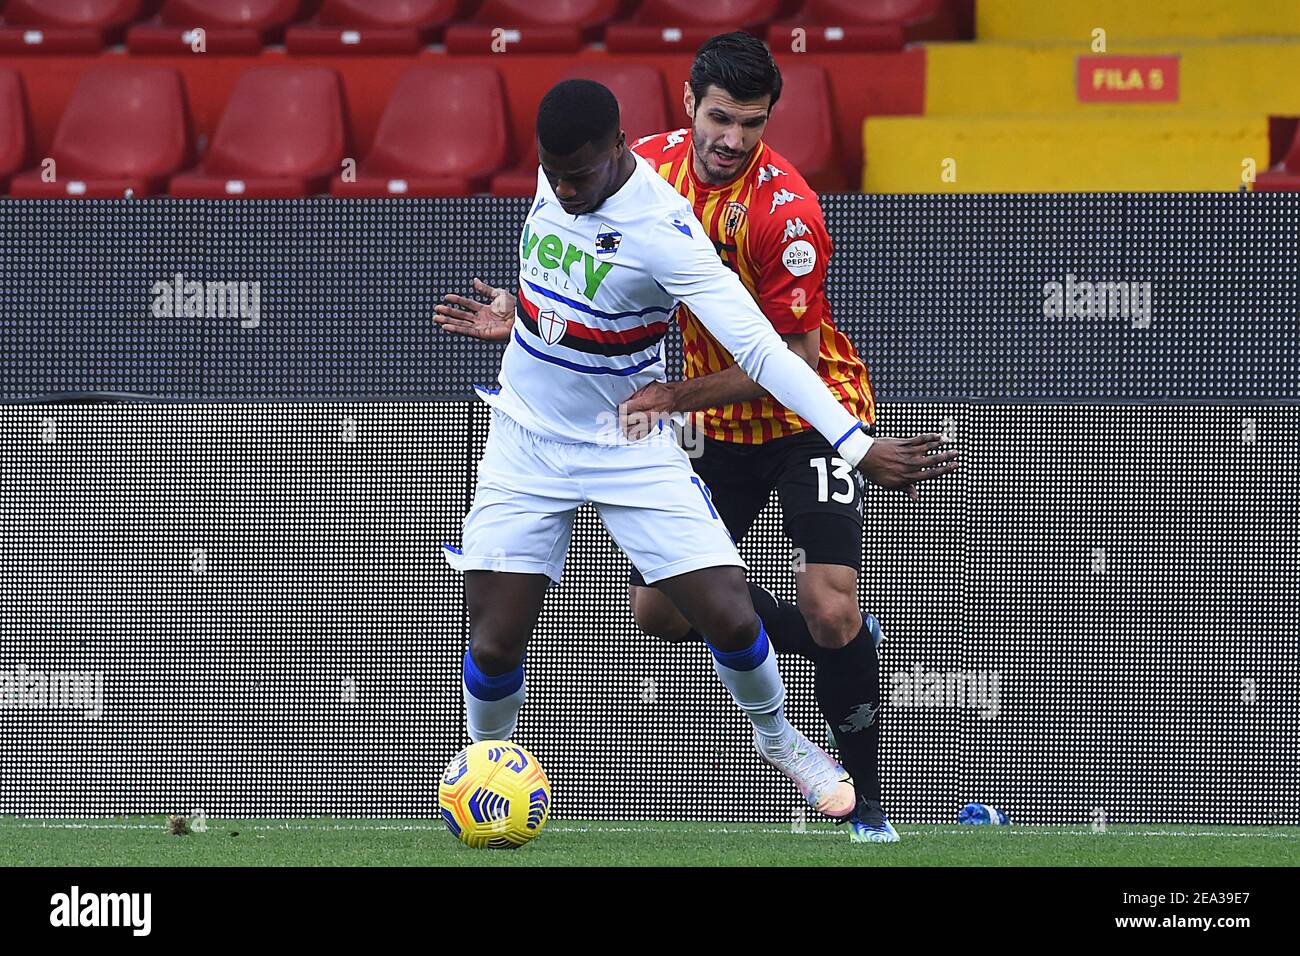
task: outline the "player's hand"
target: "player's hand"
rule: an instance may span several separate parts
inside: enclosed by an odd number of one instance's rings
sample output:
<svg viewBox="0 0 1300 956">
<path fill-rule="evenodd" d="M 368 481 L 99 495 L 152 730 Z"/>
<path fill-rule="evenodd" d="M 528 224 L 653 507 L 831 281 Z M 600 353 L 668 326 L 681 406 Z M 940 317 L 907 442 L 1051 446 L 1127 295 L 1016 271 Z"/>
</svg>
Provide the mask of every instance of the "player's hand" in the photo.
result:
<svg viewBox="0 0 1300 956">
<path fill-rule="evenodd" d="M 453 293 L 448 293 L 443 296 L 445 303 L 436 306 L 434 319 L 444 330 L 489 341 L 502 341 L 507 339 L 513 326 L 516 303 L 515 297 L 505 289 L 492 287 L 475 276 L 472 283 L 476 293 L 489 299 L 488 304 Z"/>
<path fill-rule="evenodd" d="M 867 479 L 884 488 L 903 491 L 912 499 L 919 498 L 918 484 L 950 473 L 959 467 L 958 452 L 953 450 L 931 454 L 945 443 L 942 436 L 935 433 L 928 433 L 904 439 L 876 438 L 857 467 Z"/>
<path fill-rule="evenodd" d="M 645 437 L 658 426 L 660 422 L 668 418 L 674 408 L 674 395 L 671 383 L 663 382 L 651 382 L 632 394 L 619 408 L 621 429 L 628 438 L 635 441 Z"/>
</svg>

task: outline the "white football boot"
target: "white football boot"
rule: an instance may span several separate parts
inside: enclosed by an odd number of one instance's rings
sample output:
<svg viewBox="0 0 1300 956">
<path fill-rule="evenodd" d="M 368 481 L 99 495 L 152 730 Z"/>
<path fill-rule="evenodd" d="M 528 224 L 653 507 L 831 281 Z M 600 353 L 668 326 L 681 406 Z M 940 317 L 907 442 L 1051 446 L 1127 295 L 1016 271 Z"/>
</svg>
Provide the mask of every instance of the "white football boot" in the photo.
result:
<svg viewBox="0 0 1300 956">
<path fill-rule="evenodd" d="M 787 723 L 787 732 L 776 746 L 768 745 L 763 737 L 755 731 L 754 744 L 762 759 L 792 780 L 811 807 L 828 816 L 842 818 L 852 813 L 856 806 L 856 794 L 849 775 L 826 751 L 812 743 L 806 736 Z"/>
</svg>

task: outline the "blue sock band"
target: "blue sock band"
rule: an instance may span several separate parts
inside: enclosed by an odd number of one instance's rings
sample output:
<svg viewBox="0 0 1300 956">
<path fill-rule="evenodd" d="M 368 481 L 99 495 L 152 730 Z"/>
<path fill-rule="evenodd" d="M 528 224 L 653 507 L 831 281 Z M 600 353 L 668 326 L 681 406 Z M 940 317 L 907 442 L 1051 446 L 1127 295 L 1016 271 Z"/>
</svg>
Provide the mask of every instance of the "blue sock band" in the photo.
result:
<svg viewBox="0 0 1300 956">
<path fill-rule="evenodd" d="M 770 652 L 770 641 L 760 618 L 760 629 L 754 642 L 750 647 L 735 651 L 721 651 L 709 644 L 710 649 L 717 661 L 724 666 L 734 670 L 743 671 L 751 671 L 763 664 Z"/>
<path fill-rule="evenodd" d="M 500 675 L 490 676 L 483 673 L 473 660 L 470 652 L 467 648 L 463 661 L 463 677 L 466 688 L 475 698 L 485 701 L 495 701 L 500 700 L 518 691 L 524 681 L 524 671 L 522 663 L 514 669 Z"/>
</svg>

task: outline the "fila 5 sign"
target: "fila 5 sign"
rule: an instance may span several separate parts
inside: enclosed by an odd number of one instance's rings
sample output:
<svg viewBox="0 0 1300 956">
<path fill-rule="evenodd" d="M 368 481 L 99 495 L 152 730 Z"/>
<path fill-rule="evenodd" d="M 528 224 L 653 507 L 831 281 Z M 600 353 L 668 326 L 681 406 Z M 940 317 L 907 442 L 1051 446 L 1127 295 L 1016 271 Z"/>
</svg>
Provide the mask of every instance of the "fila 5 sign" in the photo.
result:
<svg viewBox="0 0 1300 956">
<path fill-rule="evenodd" d="M 1076 63 L 1076 93 L 1079 102 L 1135 103 L 1161 102 L 1173 103 L 1179 100 L 1179 59 L 1177 55 L 1137 56 L 1095 55 L 1078 57 Z"/>
</svg>

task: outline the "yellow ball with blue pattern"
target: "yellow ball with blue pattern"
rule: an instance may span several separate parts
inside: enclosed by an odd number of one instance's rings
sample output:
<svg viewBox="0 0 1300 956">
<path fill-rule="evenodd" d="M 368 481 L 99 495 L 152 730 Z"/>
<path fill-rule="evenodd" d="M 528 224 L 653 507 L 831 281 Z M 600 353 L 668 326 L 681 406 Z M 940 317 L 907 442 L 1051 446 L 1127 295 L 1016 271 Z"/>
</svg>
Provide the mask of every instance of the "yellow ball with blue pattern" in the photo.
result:
<svg viewBox="0 0 1300 956">
<path fill-rule="evenodd" d="M 477 848 L 514 849 L 537 837 L 547 819 L 551 801 L 550 781 L 535 758 L 524 747 L 505 741 L 480 741 L 465 748 L 452 759 L 440 781 L 438 799 L 442 817 L 449 830 L 466 845 Z"/>
</svg>

